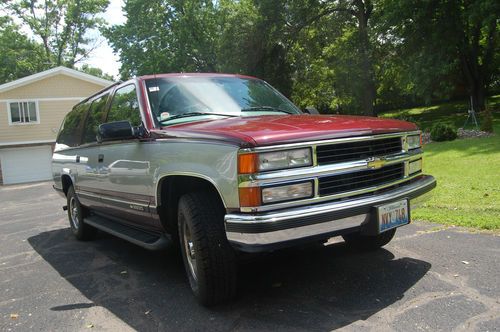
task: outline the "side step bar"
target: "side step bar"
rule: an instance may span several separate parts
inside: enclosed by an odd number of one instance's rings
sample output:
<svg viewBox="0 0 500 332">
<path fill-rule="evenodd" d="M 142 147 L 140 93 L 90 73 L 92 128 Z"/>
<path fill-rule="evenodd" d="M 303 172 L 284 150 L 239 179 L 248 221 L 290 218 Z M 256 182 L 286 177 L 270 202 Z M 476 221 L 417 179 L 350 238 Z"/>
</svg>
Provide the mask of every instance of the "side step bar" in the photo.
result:
<svg viewBox="0 0 500 332">
<path fill-rule="evenodd" d="M 165 235 L 154 234 L 141 230 L 121 224 L 100 216 L 93 215 L 84 219 L 84 223 L 88 224 L 98 229 L 142 247 L 149 250 L 160 250 L 165 248 L 170 244 L 170 239 Z"/>
</svg>

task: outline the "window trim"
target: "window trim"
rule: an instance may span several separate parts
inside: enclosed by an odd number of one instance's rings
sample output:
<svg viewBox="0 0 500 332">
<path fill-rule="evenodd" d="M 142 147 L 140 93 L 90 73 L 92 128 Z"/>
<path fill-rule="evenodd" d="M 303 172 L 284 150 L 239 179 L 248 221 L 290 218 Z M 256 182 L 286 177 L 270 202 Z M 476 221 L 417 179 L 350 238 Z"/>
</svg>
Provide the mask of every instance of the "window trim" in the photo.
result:
<svg viewBox="0 0 500 332">
<path fill-rule="evenodd" d="M 29 125 L 40 124 L 39 100 L 37 99 L 11 99 L 13 100 L 8 100 L 6 101 L 7 105 L 7 110 L 8 120 L 9 126 L 20 126 Z M 33 102 L 35 103 L 35 109 L 36 113 L 37 121 L 22 122 L 12 122 L 11 103 L 19 103 L 17 104 L 24 103 L 24 102 L 28 103 Z"/>
<path fill-rule="evenodd" d="M 109 111 L 110 106 L 110 102 L 111 90 L 107 89 L 102 91 L 98 94 L 93 96 L 87 100 L 83 102 L 83 105 L 88 104 L 88 106 L 85 112 L 86 113 L 84 118 L 82 127 L 79 134 L 80 136 L 78 147 L 81 146 L 87 146 L 99 143 L 96 141 L 88 142 L 84 142 L 84 137 L 85 137 L 88 120 L 91 115 L 92 109 L 92 105 L 99 99 L 106 96 L 106 102 L 104 106 L 104 111 L 102 116 L 100 120 L 100 124 L 105 123 L 105 117 Z M 78 104 L 73 107 L 79 106 Z"/>
<path fill-rule="evenodd" d="M 110 96 L 108 107 L 107 111 L 105 116 L 104 123 L 108 123 L 109 114 L 111 110 L 116 94 L 117 91 L 123 88 L 125 88 L 129 86 L 133 86 L 135 91 L 135 94 L 137 99 L 139 114 L 141 120 L 141 124 L 138 126 L 141 126 L 145 128 L 145 115 L 144 115 L 141 107 L 140 96 L 139 90 L 137 85 L 135 82 L 127 81 L 128 82 L 123 82 L 122 84 L 115 86 Z"/>
</svg>

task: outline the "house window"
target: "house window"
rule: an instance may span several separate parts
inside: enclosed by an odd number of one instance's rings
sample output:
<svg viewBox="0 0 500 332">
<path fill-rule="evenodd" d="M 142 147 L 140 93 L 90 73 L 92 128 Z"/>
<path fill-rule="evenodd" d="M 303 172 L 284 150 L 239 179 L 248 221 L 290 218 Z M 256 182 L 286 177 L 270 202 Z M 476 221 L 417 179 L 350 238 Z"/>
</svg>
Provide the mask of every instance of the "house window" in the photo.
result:
<svg viewBox="0 0 500 332">
<path fill-rule="evenodd" d="M 39 114 L 37 104 L 35 101 L 20 101 L 18 102 L 9 102 L 9 114 L 10 118 L 9 119 L 11 124 L 20 124 L 39 123 Z"/>
</svg>

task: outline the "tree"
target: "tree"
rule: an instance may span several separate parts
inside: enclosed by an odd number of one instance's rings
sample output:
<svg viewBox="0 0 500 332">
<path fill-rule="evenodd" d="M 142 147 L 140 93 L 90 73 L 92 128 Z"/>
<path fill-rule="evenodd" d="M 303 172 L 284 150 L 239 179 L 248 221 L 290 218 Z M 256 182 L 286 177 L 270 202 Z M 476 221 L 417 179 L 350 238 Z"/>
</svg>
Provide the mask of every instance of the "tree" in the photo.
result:
<svg viewBox="0 0 500 332">
<path fill-rule="evenodd" d="M 38 44 L 29 39 L 24 35 L 19 32 L 19 26 L 13 23 L 11 19 L 5 16 L 0 18 L 0 84 L 33 74 L 46 68 L 43 62 L 43 48 Z"/>
<path fill-rule="evenodd" d="M 315 30 L 329 29 L 334 33 L 329 36 L 327 45 L 322 41 L 318 41 L 322 49 L 330 54 L 329 60 L 324 63 L 325 69 L 338 73 L 334 83 L 337 97 L 340 102 L 339 95 L 344 95 L 344 101 L 348 101 L 351 111 L 358 109 L 365 115 L 373 115 L 376 90 L 373 50 L 373 38 L 369 22 L 375 9 L 372 0 L 331 0 L 329 1 L 309 1 L 302 7 L 295 5 L 296 17 L 290 25 L 291 33 L 289 33 L 295 40 L 300 32 L 306 35 Z M 342 33 L 337 33 L 340 28 Z"/>
<path fill-rule="evenodd" d="M 104 24 L 104 20 L 96 16 L 104 11 L 109 4 L 109 0 L 7 0 L 1 5 L 4 10 L 18 18 L 24 26 L 28 28 L 34 36 L 40 40 L 44 50 L 44 61 L 54 66 L 64 65 L 70 67 L 85 59 L 96 46 L 90 44 L 94 41 L 86 34 L 92 29 L 98 28 Z"/>
<path fill-rule="evenodd" d="M 113 76 L 103 72 L 100 68 L 93 67 L 88 65 L 89 64 L 83 64 L 81 68 L 79 68 L 79 70 L 85 73 L 98 77 L 111 81 L 114 81 L 114 77 Z"/>
<path fill-rule="evenodd" d="M 168 1 L 156 0 L 150 1 L 128 0 L 123 7 L 128 21 L 121 25 L 111 27 L 103 31 L 115 52 L 119 53 L 122 64 L 121 71 L 122 77 L 126 77 L 148 73 L 163 72 L 193 71 L 217 71 L 216 50 L 219 42 L 217 20 L 217 8 L 214 2 L 210 0 L 178 0 Z"/>
<path fill-rule="evenodd" d="M 375 108 L 398 107 L 422 103 L 464 94 L 462 86 L 466 86 L 474 98 L 475 108 L 481 110 L 488 87 L 499 83 L 500 54 L 498 43 L 498 0 L 309 0 L 305 1 L 287 0 L 154 0 L 150 1 L 126 0 L 124 9 L 128 19 L 125 24 L 105 29 L 105 34 L 122 61 L 122 77 L 157 72 L 199 71 L 204 72 L 221 71 L 253 75 L 265 79 L 301 106 L 313 105 L 325 111 L 373 115 Z"/>
<path fill-rule="evenodd" d="M 385 0 L 383 4 L 384 14 L 381 19 L 383 28 L 388 41 L 397 46 L 397 58 L 406 59 L 407 72 L 413 74 L 413 85 L 418 89 L 425 91 L 425 87 L 431 87 L 432 91 L 426 91 L 430 93 L 441 92 L 442 97 L 448 95 L 453 88 L 454 78 L 458 77 L 467 88 L 468 94 L 472 96 L 474 108 L 479 111 L 485 108 L 485 97 L 488 87 L 498 75 L 499 71 L 498 60 L 498 39 L 499 35 L 498 16 L 500 9 L 500 2 L 493 0 L 415 0 L 407 1 Z"/>
<path fill-rule="evenodd" d="M 289 57 L 288 46 L 288 36 L 285 27 L 286 18 L 290 11 L 287 0 L 243 0 L 238 2 L 230 1 L 222 1 L 219 10 L 221 36 L 218 54 L 218 70 L 229 72 L 242 73 L 259 77 L 267 81 L 289 97 L 292 93 L 292 68 Z"/>
</svg>

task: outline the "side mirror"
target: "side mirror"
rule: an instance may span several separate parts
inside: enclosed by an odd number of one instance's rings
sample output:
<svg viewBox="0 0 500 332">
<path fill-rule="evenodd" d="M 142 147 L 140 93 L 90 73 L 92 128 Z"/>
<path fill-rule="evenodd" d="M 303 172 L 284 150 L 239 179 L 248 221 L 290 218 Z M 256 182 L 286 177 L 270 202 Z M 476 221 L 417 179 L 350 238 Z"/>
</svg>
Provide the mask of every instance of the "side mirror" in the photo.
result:
<svg viewBox="0 0 500 332">
<path fill-rule="evenodd" d="M 114 122 L 104 123 L 98 126 L 97 138 L 98 142 L 114 140 L 131 139 L 139 137 L 137 128 L 134 128 L 129 121 L 118 121 Z"/>
<path fill-rule="evenodd" d="M 318 110 L 314 107 L 313 106 L 309 106 L 304 109 L 304 111 L 305 113 L 313 115 L 320 114 Z"/>
</svg>

